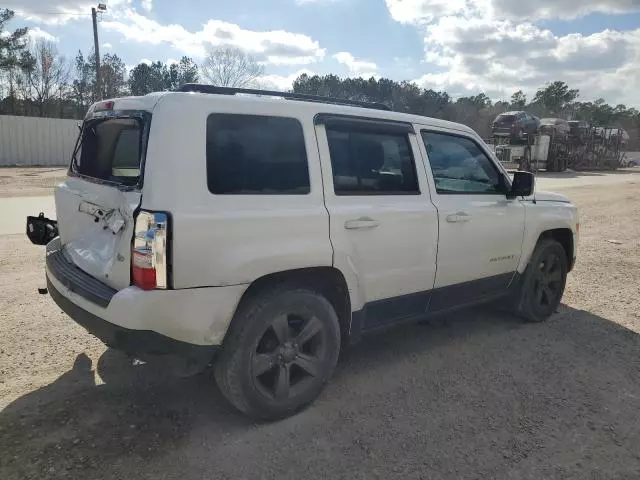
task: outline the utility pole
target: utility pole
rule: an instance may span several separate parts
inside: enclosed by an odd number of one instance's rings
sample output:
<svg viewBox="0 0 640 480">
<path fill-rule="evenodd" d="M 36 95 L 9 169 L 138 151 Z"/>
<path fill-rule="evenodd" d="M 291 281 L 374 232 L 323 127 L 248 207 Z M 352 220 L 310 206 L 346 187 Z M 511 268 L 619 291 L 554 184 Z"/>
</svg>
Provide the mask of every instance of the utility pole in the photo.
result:
<svg viewBox="0 0 640 480">
<path fill-rule="evenodd" d="M 94 45 L 95 54 L 96 76 L 96 100 L 100 100 L 102 96 L 101 93 L 101 74 L 100 59 L 99 46 L 97 26 L 97 13 L 96 8 L 92 8 L 92 21 L 93 25 Z M 103 4 L 99 4 L 98 9 L 102 11 L 106 10 L 106 6 Z"/>
<path fill-rule="evenodd" d="M 101 88 L 100 59 L 99 46 L 97 26 L 97 13 L 95 8 L 92 8 L 92 19 L 93 25 L 94 45 L 95 56 L 96 74 L 96 100 L 101 100 Z"/>
</svg>

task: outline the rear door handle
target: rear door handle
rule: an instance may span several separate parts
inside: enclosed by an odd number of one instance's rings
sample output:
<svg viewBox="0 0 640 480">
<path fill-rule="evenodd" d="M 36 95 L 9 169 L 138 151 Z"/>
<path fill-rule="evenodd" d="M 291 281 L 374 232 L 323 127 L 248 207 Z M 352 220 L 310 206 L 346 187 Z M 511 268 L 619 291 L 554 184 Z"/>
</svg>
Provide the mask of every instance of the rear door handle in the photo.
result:
<svg viewBox="0 0 640 480">
<path fill-rule="evenodd" d="M 446 217 L 446 221 L 450 223 L 463 223 L 468 222 L 471 220 L 471 216 L 466 212 L 463 211 L 459 211 L 454 214 L 447 215 Z"/>
<path fill-rule="evenodd" d="M 347 220 L 344 225 L 345 229 L 351 230 L 362 229 L 371 229 L 375 228 L 379 226 L 379 221 L 375 220 L 368 217 L 362 217 L 357 219 L 351 220 Z"/>
</svg>

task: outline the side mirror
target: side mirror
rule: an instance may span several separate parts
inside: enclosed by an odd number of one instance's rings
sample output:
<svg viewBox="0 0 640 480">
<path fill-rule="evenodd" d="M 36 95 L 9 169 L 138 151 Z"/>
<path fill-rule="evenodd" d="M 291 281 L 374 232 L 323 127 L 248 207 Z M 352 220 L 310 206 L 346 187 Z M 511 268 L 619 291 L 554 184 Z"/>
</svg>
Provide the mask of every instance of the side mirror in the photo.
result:
<svg viewBox="0 0 640 480">
<path fill-rule="evenodd" d="M 535 187 L 535 178 L 533 174 L 529 172 L 523 171 L 516 171 L 514 174 L 513 181 L 511 185 L 511 189 L 507 195 L 509 198 L 513 198 L 521 196 L 529 196 L 533 194 Z"/>
</svg>

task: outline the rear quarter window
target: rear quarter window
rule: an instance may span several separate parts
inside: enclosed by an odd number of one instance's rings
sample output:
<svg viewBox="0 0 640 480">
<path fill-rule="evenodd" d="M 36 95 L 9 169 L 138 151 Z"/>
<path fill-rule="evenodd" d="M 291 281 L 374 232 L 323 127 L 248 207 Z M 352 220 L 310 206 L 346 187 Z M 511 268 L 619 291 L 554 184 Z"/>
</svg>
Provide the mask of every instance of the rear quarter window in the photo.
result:
<svg viewBox="0 0 640 480">
<path fill-rule="evenodd" d="M 212 194 L 264 194 L 301 195 L 310 193 L 310 186 L 307 157 L 302 126 L 298 120 L 293 118 L 231 114 L 212 114 L 207 118 L 206 151 L 207 186 Z"/>
</svg>

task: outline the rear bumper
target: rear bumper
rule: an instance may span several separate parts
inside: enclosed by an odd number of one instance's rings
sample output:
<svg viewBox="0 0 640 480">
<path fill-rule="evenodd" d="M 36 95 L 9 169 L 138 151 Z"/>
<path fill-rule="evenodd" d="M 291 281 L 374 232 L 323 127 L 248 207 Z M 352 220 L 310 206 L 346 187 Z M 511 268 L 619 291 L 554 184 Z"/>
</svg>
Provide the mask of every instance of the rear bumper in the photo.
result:
<svg viewBox="0 0 640 480">
<path fill-rule="evenodd" d="M 492 130 L 492 135 L 495 136 L 505 137 L 509 136 L 513 136 L 513 137 L 517 136 L 518 132 L 514 130 L 510 127 L 494 127 Z"/>
<path fill-rule="evenodd" d="M 47 270 L 54 277 L 62 283 L 71 291 L 76 293 L 87 300 L 101 307 L 106 308 L 117 291 L 83 271 L 65 258 L 62 248 L 56 249 L 47 249 L 47 250 L 46 262 Z"/>
<path fill-rule="evenodd" d="M 212 357 L 219 347 L 212 345 L 195 345 L 173 339 L 149 330 L 132 330 L 111 323 L 83 309 L 71 301 L 58 291 L 49 278 L 47 278 L 47 285 L 50 296 L 63 311 L 76 322 L 108 346 L 132 355 L 165 354 L 173 354 L 188 358 Z"/>
<path fill-rule="evenodd" d="M 209 348 L 213 354 L 217 346 L 221 345 L 236 308 L 247 286 L 242 285 L 171 290 L 156 290 L 146 291 L 133 286 L 118 290 L 113 290 L 73 265 L 62 255 L 56 255 L 62 248 L 60 239 L 56 238 L 47 245 L 46 275 L 48 287 L 52 298 L 70 317 L 108 345 L 131 354 L 155 353 L 185 354 L 196 353 Z"/>
</svg>

